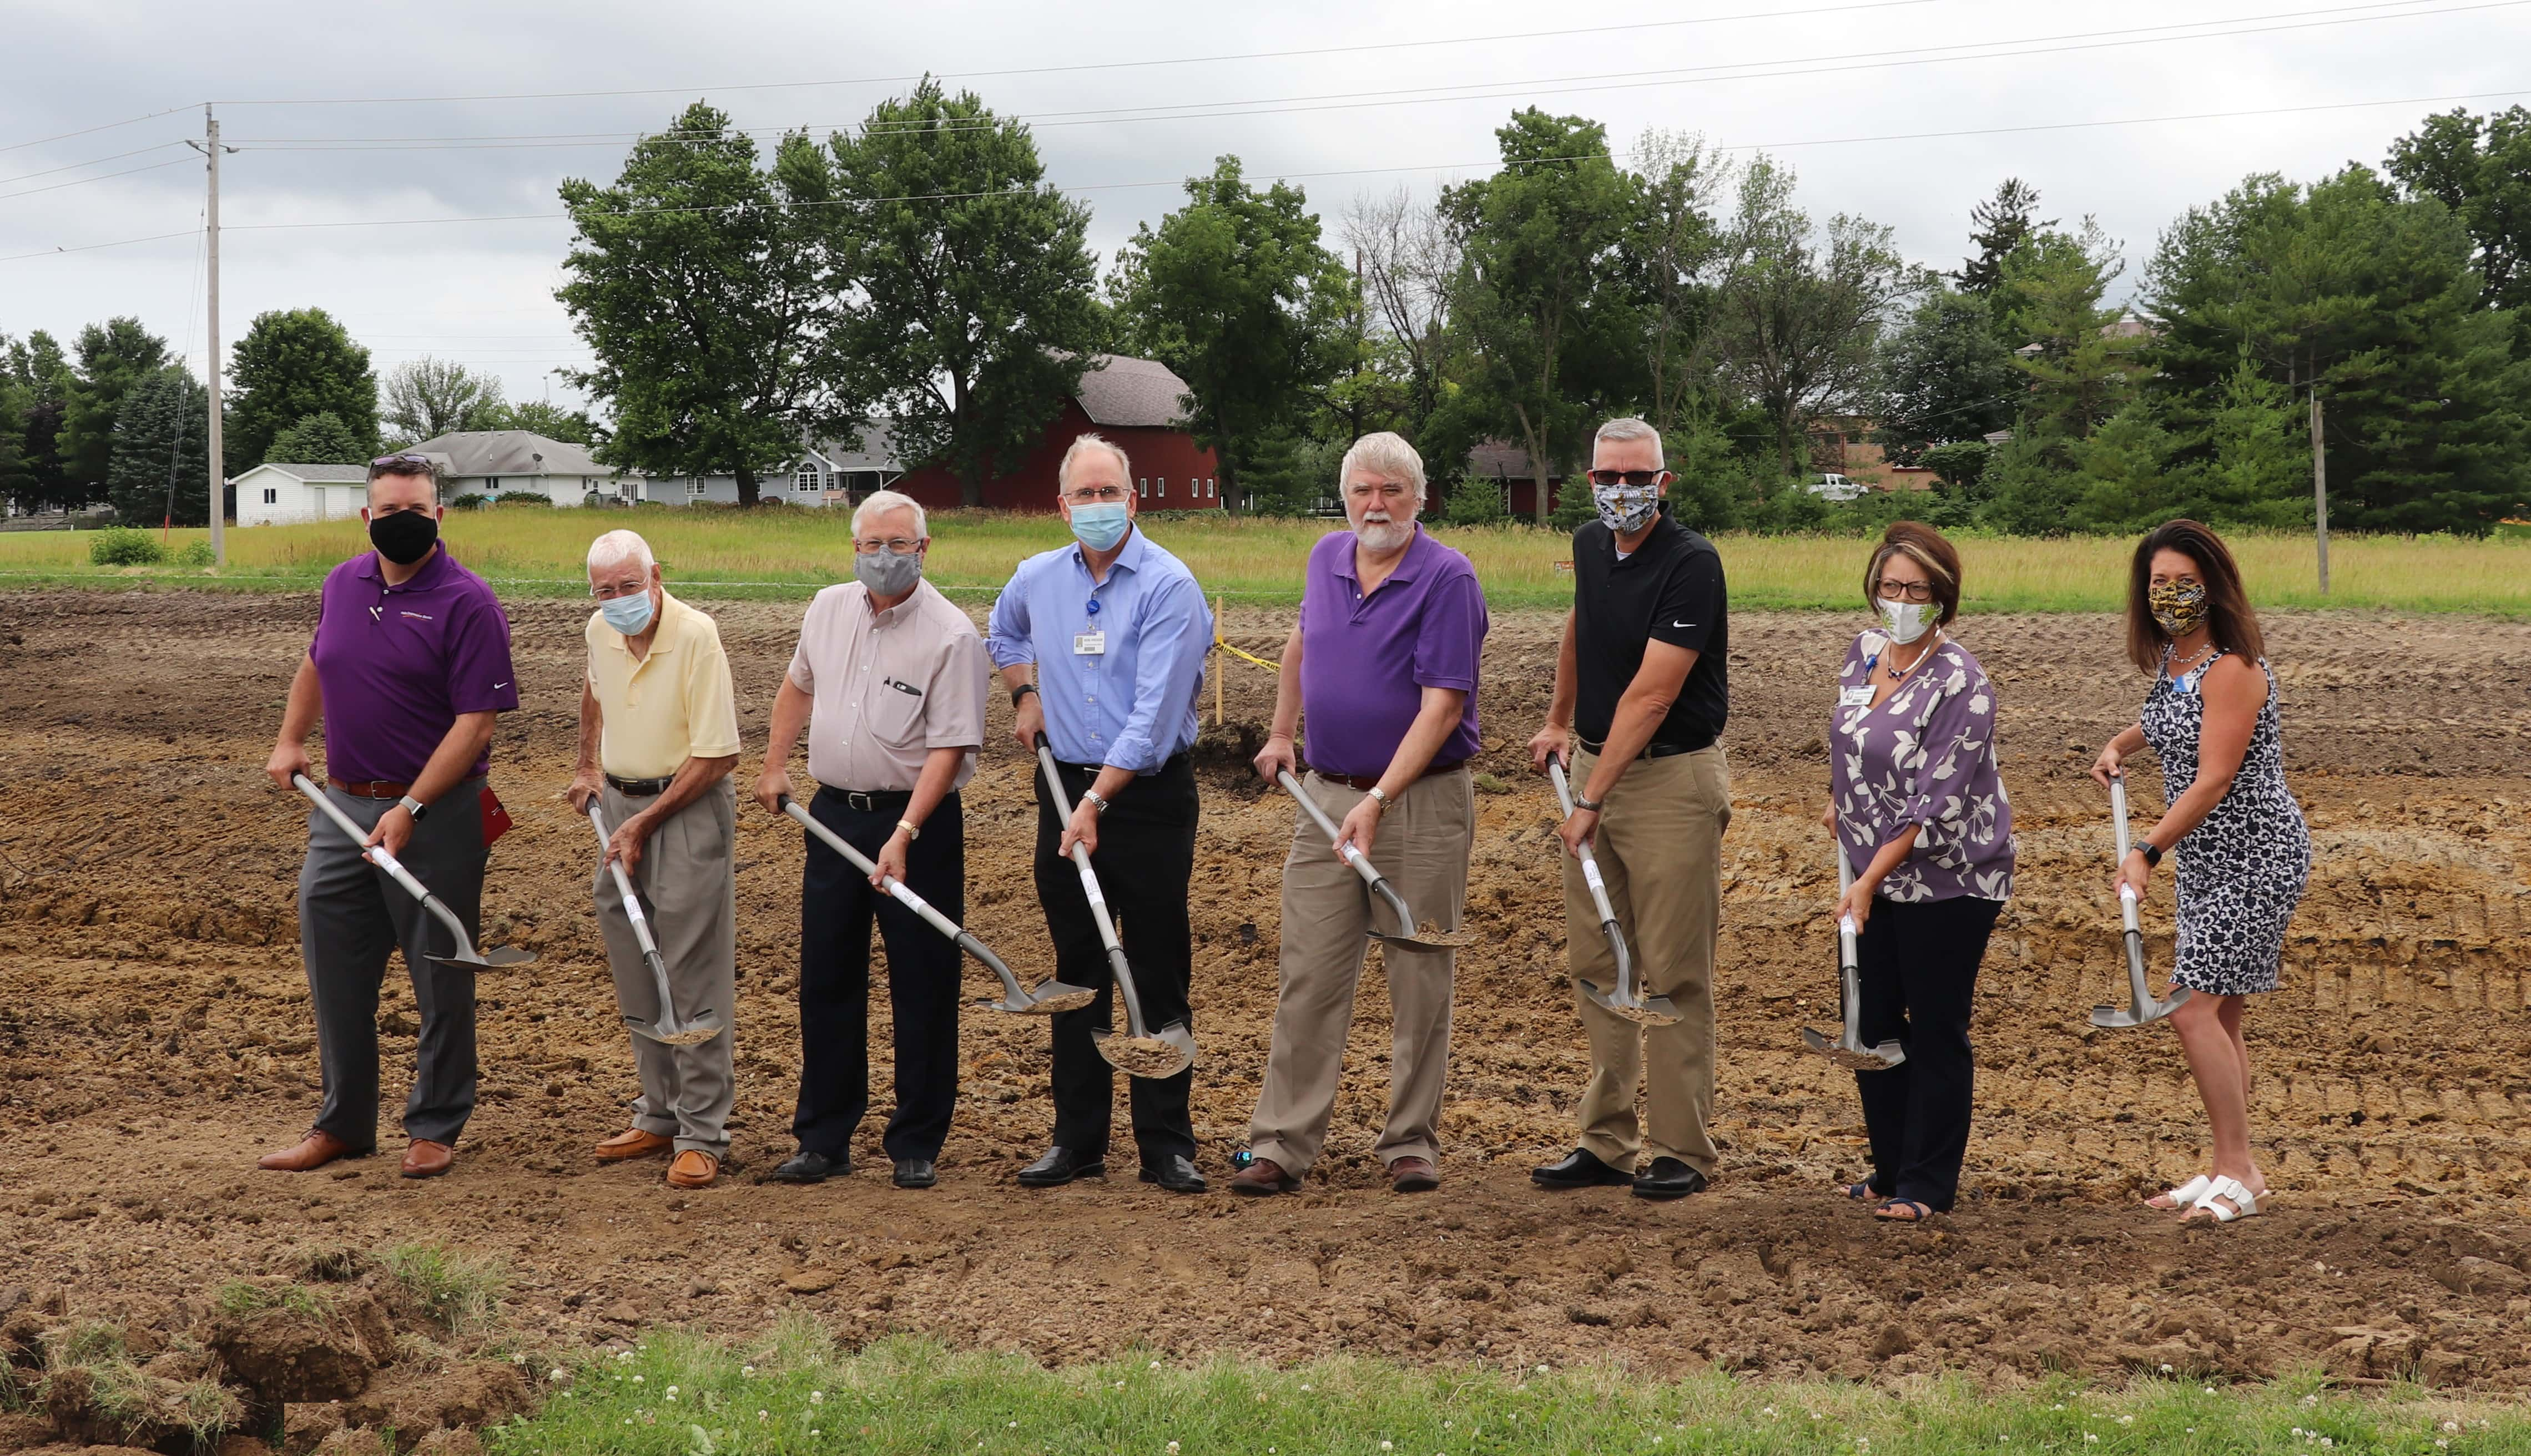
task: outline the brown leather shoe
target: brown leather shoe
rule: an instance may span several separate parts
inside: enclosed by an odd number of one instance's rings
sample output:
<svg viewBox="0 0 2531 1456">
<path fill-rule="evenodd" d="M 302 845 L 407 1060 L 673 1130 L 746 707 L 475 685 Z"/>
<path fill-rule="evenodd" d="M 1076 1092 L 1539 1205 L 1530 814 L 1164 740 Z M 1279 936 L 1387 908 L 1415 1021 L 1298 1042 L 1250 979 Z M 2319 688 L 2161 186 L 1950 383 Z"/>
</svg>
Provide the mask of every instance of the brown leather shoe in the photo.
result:
<svg viewBox="0 0 2531 1456">
<path fill-rule="evenodd" d="M 628 1130 L 596 1145 L 593 1149 L 596 1160 L 603 1164 L 639 1159 L 667 1152 L 673 1146 L 672 1138 L 647 1133 L 637 1128 Z"/>
<path fill-rule="evenodd" d="M 428 1140 L 414 1139 L 402 1161 L 401 1176 L 411 1179 L 431 1178 L 447 1173 L 453 1162 L 453 1148 L 447 1145 Z"/>
<path fill-rule="evenodd" d="M 1235 1175 L 1228 1183 L 1229 1191 L 1237 1195 L 1256 1197 L 1276 1195 L 1292 1191 L 1300 1185 L 1300 1179 L 1288 1173 L 1275 1160 L 1260 1157 L 1253 1160 L 1248 1167 Z"/>
<path fill-rule="evenodd" d="M 1432 1161 L 1418 1156 L 1404 1156 L 1388 1164 L 1392 1193 L 1403 1194 L 1429 1192 L 1437 1188 L 1439 1181 L 1437 1170 Z"/>
<path fill-rule="evenodd" d="M 367 1150 L 355 1148 L 326 1133 L 312 1130 L 296 1146 L 263 1155 L 257 1162 L 258 1169 L 297 1172 L 309 1171 L 343 1158 L 367 1155 Z"/>
<path fill-rule="evenodd" d="M 667 1185 L 682 1189 L 700 1189 L 711 1187 L 717 1179 L 720 1162 L 714 1155 L 698 1149 L 688 1149 L 677 1154 L 671 1162 L 665 1178 Z"/>
</svg>

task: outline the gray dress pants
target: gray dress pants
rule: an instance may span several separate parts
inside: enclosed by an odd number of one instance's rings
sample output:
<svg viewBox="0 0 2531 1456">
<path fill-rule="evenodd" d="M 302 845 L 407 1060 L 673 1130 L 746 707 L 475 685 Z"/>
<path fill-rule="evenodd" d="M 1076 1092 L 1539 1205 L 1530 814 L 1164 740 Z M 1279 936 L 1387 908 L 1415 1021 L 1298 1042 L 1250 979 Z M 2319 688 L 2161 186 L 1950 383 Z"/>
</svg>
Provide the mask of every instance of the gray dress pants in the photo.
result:
<svg viewBox="0 0 2531 1456">
<path fill-rule="evenodd" d="M 674 1151 L 700 1150 L 725 1160 L 730 1143 L 724 1126 L 734 1104 L 734 1020 L 736 934 L 734 868 L 735 789 L 725 777 L 659 825 L 647 841 L 641 862 L 629 876 L 665 964 L 671 995 L 682 1018 L 709 1007 L 731 1030 L 698 1045 L 670 1047 L 634 1034 L 630 1037 L 642 1092 L 631 1107 L 634 1128 L 674 1140 Z M 599 867 L 592 892 L 621 1012 L 653 1023 L 658 1018 L 657 992 L 611 871 Z M 652 801 L 631 798 L 610 785 L 602 790 L 601 811 L 610 832 Z"/>
<path fill-rule="evenodd" d="M 455 950 L 447 930 L 388 875 L 362 857 L 361 847 L 324 814 L 310 807 L 309 851 L 298 887 L 302 949 L 315 1015 L 324 1094 L 314 1127 L 358 1150 L 375 1148 L 379 1089 L 377 1008 L 389 952 L 401 949 L 421 1016 L 415 1074 L 402 1124 L 408 1137 L 454 1146 L 475 1104 L 478 1079 L 474 973 L 437 965 L 423 957 Z M 459 783 L 427 810 L 398 860 L 479 938 L 479 906 L 487 854 L 482 838 L 481 777 Z M 328 787 L 327 796 L 357 823 L 371 828 L 396 802 L 356 797 Z"/>
</svg>

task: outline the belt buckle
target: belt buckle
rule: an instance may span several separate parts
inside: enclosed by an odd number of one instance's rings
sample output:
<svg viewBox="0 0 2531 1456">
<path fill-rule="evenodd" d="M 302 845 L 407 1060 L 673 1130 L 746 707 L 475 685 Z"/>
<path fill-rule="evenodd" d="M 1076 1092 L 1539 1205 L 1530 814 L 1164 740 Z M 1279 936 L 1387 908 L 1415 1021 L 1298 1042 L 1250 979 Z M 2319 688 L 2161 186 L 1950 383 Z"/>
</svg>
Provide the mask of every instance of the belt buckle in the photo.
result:
<svg viewBox="0 0 2531 1456">
<path fill-rule="evenodd" d="M 872 794 L 862 791 L 846 791 L 846 801 L 849 808 L 861 812 L 875 812 L 875 800 Z"/>
</svg>

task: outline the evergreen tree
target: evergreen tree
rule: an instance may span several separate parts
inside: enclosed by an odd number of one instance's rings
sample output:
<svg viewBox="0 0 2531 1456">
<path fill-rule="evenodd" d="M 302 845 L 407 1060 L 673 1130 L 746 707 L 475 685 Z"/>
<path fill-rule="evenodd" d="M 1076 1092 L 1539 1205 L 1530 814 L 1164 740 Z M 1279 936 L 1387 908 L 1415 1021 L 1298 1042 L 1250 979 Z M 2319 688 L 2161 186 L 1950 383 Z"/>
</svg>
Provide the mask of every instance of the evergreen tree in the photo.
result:
<svg viewBox="0 0 2531 1456">
<path fill-rule="evenodd" d="M 302 419 L 273 437 L 266 456 L 270 461 L 300 464 L 363 465 L 371 458 L 371 449 L 341 419 L 330 412 L 320 412 Z"/>
<path fill-rule="evenodd" d="M 132 387 L 120 404 L 105 494 L 127 524 L 157 524 L 167 519 L 180 526 L 203 526 L 208 522 L 207 392 L 181 364 L 164 367 Z"/>
<path fill-rule="evenodd" d="M 1962 268 L 1952 275 L 1962 292 L 1982 297 L 1993 293 L 2002 281 L 2004 261 L 2036 232 L 2057 226 L 2055 220 L 2038 221 L 2035 216 L 2040 196 L 2037 190 L 2015 178 L 2007 178 L 1998 188 L 1995 196 L 1973 208 L 1971 241 L 1980 249 L 1978 256 L 1964 260 Z"/>
<path fill-rule="evenodd" d="M 167 341 L 145 330 L 136 317 L 118 316 L 103 324 L 84 327 L 76 342 L 77 366 L 69 372 L 57 449 L 68 483 L 90 499 L 105 493 L 114 451 L 118 413 L 129 391 L 154 376 L 168 361 Z"/>
</svg>

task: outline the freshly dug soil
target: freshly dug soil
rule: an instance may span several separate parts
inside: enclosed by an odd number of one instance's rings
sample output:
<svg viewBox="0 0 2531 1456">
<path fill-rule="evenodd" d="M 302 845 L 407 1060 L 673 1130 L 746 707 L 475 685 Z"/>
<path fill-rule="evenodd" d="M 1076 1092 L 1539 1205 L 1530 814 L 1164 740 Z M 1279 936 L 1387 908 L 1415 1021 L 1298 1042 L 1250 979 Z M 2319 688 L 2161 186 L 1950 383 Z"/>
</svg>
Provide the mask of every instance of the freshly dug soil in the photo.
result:
<svg viewBox="0 0 2531 1456">
<path fill-rule="evenodd" d="M 1011 1181 L 1050 1128 L 1044 1027 L 979 1009 L 965 1022 L 961 1111 L 932 1192 L 886 1187 L 885 996 L 872 1007 L 880 1071 L 855 1176 L 807 1190 L 751 1181 L 791 1149 L 800 832 L 751 808 L 741 818 L 738 1168 L 709 1192 L 669 1191 L 655 1162 L 598 1168 L 589 1147 L 622 1128 L 635 1084 L 591 911 L 589 832 L 564 805 L 581 670 L 581 608 L 536 600 L 513 608 L 524 708 L 502 720 L 494 775 L 519 823 L 494 852 L 485 940 L 534 948 L 537 965 L 482 980 L 482 1100 L 448 1178 L 401 1181 L 391 1119 L 378 1156 L 306 1176 L 256 1173 L 252 1160 L 306 1128 L 317 1074 L 292 904 L 307 810 L 259 775 L 313 599 L 140 592 L 0 595 L 0 1284 L 44 1282 L 98 1318 L 242 1277 L 286 1275 L 309 1247 L 438 1240 L 502 1257 L 515 1272 L 506 1317 L 563 1349 L 665 1322 L 744 1335 L 798 1308 L 853 1338 L 902 1328 L 1061 1363 L 1131 1348 L 1291 1361 L 1343 1348 L 1431 1361 L 1624 1361 L 1658 1372 L 1713 1362 L 1774 1374 L 2157 1370 L 2254 1376 L 2305 1367 L 2492 1389 L 2531 1387 L 2531 1072 L 2530 627 L 2459 618 L 2290 615 L 2272 622 L 2292 783 L 2313 821 L 2318 860 L 2278 992 L 2251 1016 L 2257 1149 L 2275 1189 L 2271 1213 L 2226 1229 L 2181 1228 L 2136 1201 L 2202 1166 L 2202 1117 L 2169 1030 L 2093 1031 L 2088 1009 L 2124 995 L 2103 798 L 2082 771 L 2142 696 L 2107 617 L 1969 618 L 1960 633 L 1997 680 L 2022 871 L 1981 980 L 1979 1117 L 1961 1210 L 1919 1229 L 1879 1224 L 1831 1186 L 1860 1173 L 1861 1127 L 1847 1076 L 1801 1050 L 1798 1028 L 1833 1022 L 1833 882 L 1820 826 L 1828 687 L 1854 620 L 1829 614 L 1744 615 L 1736 622 L 1716 1124 L 1725 1161 L 1713 1192 L 1671 1204 L 1533 1191 L 1526 1169 L 1568 1148 L 1586 1063 L 1566 971 L 1547 790 L 1522 761 L 1547 695 L 1559 619 L 1541 613 L 1496 618 L 1482 698 L 1487 754 L 1439 1195 L 1391 1197 L 1370 1152 L 1384 1100 L 1389 1014 L 1375 956 L 1362 987 L 1328 1156 L 1299 1196 L 1172 1198 L 1136 1182 L 1121 1104 L 1111 1179 L 1043 1193 Z M 1219 1183 L 1244 1136 L 1271 1030 L 1280 863 L 1294 812 L 1245 770 L 1271 702 L 1267 674 L 1233 664 L 1227 723 L 1201 746 L 1205 818 L 1194 899 L 1199 1161 Z M 971 924 L 1031 982 L 1051 969 L 1030 884 L 1031 772 L 998 702 L 993 741 L 967 798 Z M 754 744 L 791 645 L 799 605 L 719 605 Z M 390 1110 L 409 1078 L 413 1000 L 392 968 L 381 1013 Z M 1232 640 L 1270 654 L 1289 619 L 1234 612 Z M 2168 965 L 2166 886 L 2147 909 L 2155 967 Z"/>
</svg>

